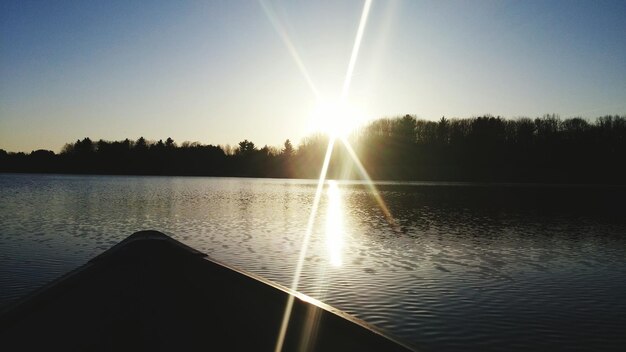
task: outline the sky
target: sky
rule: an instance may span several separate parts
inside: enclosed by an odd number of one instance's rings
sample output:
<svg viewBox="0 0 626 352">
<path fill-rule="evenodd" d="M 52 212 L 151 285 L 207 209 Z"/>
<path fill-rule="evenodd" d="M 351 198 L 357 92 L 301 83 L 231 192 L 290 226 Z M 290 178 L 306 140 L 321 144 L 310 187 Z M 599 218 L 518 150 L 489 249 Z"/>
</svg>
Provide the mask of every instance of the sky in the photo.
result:
<svg viewBox="0 0 626 352">
<path fill-rule="evenodd" d="M 29 152 L 38 149 L 60 150 L 65 143 L 88 137 L 94 140 L 147 139 L 167 139 L 225 145 L 248 139 L 259 145 L 280 146 L 288 138 L 297 143 L 312 132 L 314 114 L 321 100 L 336 100 L 341 93 L 363 8 L 364 1 L 48 1 L 0 1 L 0 150 Z M 537 117 L 547 113 L 590 118 L 608 114 L 626 114 L 626 1 L 407 1 L 372 1 L 347 99 L 366 119 L 411 114 L 423 119 L 460 118 L 489 114 L 509 117 Z M 312 84 L 301 73 L 304 66 Z"/>
</svg>

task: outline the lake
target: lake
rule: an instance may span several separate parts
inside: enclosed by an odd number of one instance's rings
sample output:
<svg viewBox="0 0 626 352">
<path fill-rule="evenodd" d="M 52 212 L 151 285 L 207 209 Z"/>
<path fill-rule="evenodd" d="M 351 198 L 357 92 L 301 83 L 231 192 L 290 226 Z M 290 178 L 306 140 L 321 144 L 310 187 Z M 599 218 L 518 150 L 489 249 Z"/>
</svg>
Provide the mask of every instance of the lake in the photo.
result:
<svg viewBox="0 0 626 352">
<path fill-rule="evenodd" d="M 375 186 L 391 217 L 384 214 L 371 188 L 362 182 L 327 182 L 311 230 L 298 290 L 377 326 L 423 350 L 569 350 L 574 349 L 621 350 L 626 346 L 626 230 L 625 187 L 431 183 L 380 183 Z M 316 180 L 250 179 L 238 178 L 93 176 L 0 174 L 0 305 L 4 305 L 80 265 L 136 231 L 155 228 L 221 261 L 290 287 L 315 197 Z"/>
</svg>

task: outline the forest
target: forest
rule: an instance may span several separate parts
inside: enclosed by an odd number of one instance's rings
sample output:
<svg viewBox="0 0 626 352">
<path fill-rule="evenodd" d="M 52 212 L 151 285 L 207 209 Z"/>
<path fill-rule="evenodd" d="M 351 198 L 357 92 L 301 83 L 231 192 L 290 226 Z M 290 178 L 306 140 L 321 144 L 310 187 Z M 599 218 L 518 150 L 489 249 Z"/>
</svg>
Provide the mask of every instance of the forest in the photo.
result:
<svg viewBox="0 0 626 352">
<path fill-rule="evenodd" d="M 470 118 L 442 118 L 438 121 L 424 120 L 411 115 L 375 120 L 357 130 L 347 139 L 370 177 L 376 180 L 578 183 L 624 184 L 626 179 L 626 116 L 601 116 L 592 121 L 581 118 L 562 119 L 557 115 L 551 114 L 536 118 L 507 119 L 488 115 Z M 0 150 L 0 172 L 143 175 L 225 176 L 243 177 L 318 178 L 329 138 L 320 134 L 307 137 L 296 147 L 287 139 L 282 147 L 258 147 L 250 140 L 243 140 L 235 147 L 187 142 L 177 143 L 171 138 L 155 141 L 142 138 L 120 141 L 92 140 L 87 137 L 65 145 L 59 154 L 46 150 L 36 150 L 29 153 L 16 153 Z M 359 179 L 363 178 L 346 147 L 338 140 L 333 150 L 328 177 L 336 179 Z"/>
</svg>

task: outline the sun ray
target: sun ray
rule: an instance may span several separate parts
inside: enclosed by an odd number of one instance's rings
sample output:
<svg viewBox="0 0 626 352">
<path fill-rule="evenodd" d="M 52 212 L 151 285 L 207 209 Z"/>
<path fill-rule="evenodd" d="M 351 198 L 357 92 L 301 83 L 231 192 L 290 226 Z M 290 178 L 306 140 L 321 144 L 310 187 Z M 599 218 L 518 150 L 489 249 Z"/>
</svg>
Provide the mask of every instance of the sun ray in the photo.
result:
<svg viewBox="0 0 626 352">
<path fill-rule="evenodd" d="M 308 221 L 306 230 L 303 238 L 299 256 L 291 286 L 292 291 L 297 291 L 306 253 L 313 228 L 326 177 L 335 141 L 334 139 L 331 139 L 328 145 L 321 170 L 311 211 Z M 280 352 L 282 349 L 286 332 L 294 301 L 294 295 L 289 295 L 278 336 L 275 352 Z"/>
<path fill-rule="evenodd" d="M 292 291 L 297 291 L 298 286 L 301 273 L 304 265 L 304 261 L 312 232 L 328 169 L 337 136 L 330 136 L 315 195 L 305 234 L 303 238 L 298 260 L 291 286 Z M 362 12 L 357 32 L 346 74 L 341 95 L 341 101 L 345 102 L 348 96 L 353 74 L 371 5 L 372 0 L 366 0 Z M 319 94 L 295 48 L 292 44 L 287 34 L 278 21 L 269 7 L 265 4 L 263 0 L 260 0 L 262 6 L 268 17 L 287 46 L 290 52 L 315 95 L 319 98 Z M 287 301 L 275 348 L 275 352 L 280 352 L 282 350 L 294 302 L 294 296 L 291 294 Z M 349 151 L 367 180 L 369 185 L 375 190 L 374 185 L 351 147 L 350 146 Z M 374 192 L 375 195 L 387 218 L 388 210 L 378 193 Z M 341 138 L 345 145 L 349 145 L 345 139 Z"/>
<path fill-rule="evenodd" d="M 347 70 L 342 91 L 341 101 L 345 101 L 347 99 L 354 71 L 367 21 L 372 1 L 370 0 L 366 0 L 363 9 L 356 37 Z M 359 172 L 366 181 L 374 197 L 382 211 L 387 221 L 394 229 L 396 228 L 395 223 L 388 208 L 379 193 L 369 175 L 351 146 L 348 140 L 343 136 L 339 136 L 349 154 L 357 166 Z"/>
<path fill-rule="evenodd" d="M 266 15 L 283 42 L 286 46 L 289 52 L 316 98 L 319 99 L 320 95 L 306 67 L 297 50 L 293 44 L 287 32 L 282 25 L 272 9 L 264 0 L 259 0 L 260 3 Z"/>
<path fill-rule="evenodd" d="M 348 95 L 352 79 L 354 68 L 356 64 L 361 43 L 372 1 L 373 0 L 366 0 L 365 2 L 360 20 L 356 38 L 354 44 L 349 63 L 342 90 L 341 100 L 345 100 Z"/>
<path fill-rule="evenodd" d="M 349 142 L 346 138 L 341 138 L 341 141 L 345 147 L 348 153 L 356 165 L 360 175 L 366 182 L 370 190 L 384 215 L 389 225 L 395 230 L 398 228 L 393 217 L 382 197 L 380 195 L 374 183 L 354 150 Z"/>
</svg>

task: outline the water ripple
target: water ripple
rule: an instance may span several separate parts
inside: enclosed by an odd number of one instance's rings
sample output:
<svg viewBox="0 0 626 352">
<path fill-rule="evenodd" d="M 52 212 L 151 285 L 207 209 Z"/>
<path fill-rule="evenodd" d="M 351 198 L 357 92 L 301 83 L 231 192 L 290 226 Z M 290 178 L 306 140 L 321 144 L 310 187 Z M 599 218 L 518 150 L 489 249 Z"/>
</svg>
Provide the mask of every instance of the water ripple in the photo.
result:
<svg viewBox="0 0 626 352">
<path fill-rule="evenodd" d="M 353 183 L 341 183 L 342 266 L 332 264 L 325 224 L 331 198 L 323 197 L 306 256 L 299 290 L 376 325 L 425 350 L 582 349 L 620 350 L 626 343 L 623 331 L 626 321 L 626 225 L 618 205 L 626 194 L 625 189 L 504 186 L 386 184 L 379 189 L 399 225 L 399 232 L 390 227 L 365 186 Z M 0 306 L 78 266 L 137 230 L 157 229 L 209 254 L 211 257 L 286 285 L 290 285 L 315 191 L 315 181 L 156 177 L 129 177 L 0 175 Z"/>
</svg>

